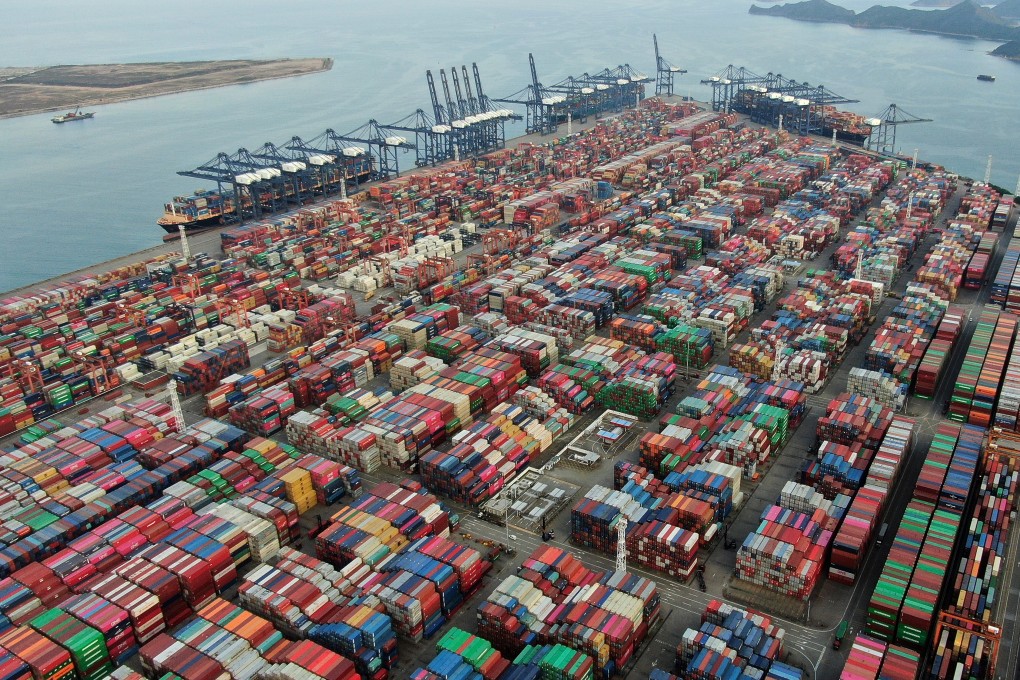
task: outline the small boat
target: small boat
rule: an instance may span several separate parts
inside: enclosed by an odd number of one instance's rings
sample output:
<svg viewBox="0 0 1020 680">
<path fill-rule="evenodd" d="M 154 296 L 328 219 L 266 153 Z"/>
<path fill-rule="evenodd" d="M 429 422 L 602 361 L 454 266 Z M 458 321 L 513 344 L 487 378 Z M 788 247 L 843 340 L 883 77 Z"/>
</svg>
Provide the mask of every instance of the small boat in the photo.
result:
<svg viewBox="0 0 1020 680">
<path fill-rule="evenodd" d="M 93 118 L 96 114 L 93 112 L 82 112 L 79 106 L 73 111 L 51 118 L 52 122 L 58 124 L 73 121 Z"/>
<path fill-rule="evenodd" d="M 994 75 L 981 74 L 977 76 L 977 80 L 981 81 L 990 82 L 994 82 L 996 79 Z"/>
</svg>

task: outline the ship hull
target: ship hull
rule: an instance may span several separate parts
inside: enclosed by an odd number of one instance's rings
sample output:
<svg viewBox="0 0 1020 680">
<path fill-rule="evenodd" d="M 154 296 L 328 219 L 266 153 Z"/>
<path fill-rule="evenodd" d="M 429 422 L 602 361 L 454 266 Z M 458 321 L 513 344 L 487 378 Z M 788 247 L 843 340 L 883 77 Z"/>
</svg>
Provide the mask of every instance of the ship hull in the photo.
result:
<svg viewBox="0 0 1020 680">
<path fill-rule="evenodd" d="M 94 117 L 94 113 L 89 113 L 87 114 L 83 114 L 70 117 L 56 117 L 51 119 L 53 123 L 58 124 L 64 124 L 64 123 L 77 121 L 90 119 Z"/>
<path fill-rule="evenodd" d="M 183 225 L 188 233 L 200 231 L 220 226 L 222 222 L 222 217 L 217 215 L 212 217 L 200 219 L 185 223 Z M 159 226 L 168 234 L 175 237 L 179 235 L 179 224 L 170 224 L 158 222 Z"/>
<path fill-rule="evenodd" d="M 863 147 L 871 135 L 850 132 L 845 130 L 836 129 L 836 136 L 837 140 Z M 824 126 L 822 132 L 822 136 L 831 137 L 833 133 L 833 127 Z"/>
</svg>

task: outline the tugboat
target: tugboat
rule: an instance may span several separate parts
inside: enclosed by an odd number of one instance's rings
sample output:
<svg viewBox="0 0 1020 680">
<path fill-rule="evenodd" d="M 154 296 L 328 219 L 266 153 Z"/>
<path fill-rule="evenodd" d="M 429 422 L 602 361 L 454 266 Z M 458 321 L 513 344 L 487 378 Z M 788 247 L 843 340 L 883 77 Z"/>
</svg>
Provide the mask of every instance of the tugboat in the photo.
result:
<svg viewBox="0 0 1020 680">
<path fill-rule="evenodd" d="M 990 82 L 995 82 L 996 79 L 994 75 L 981 74 L 977 76 L 977 80 L 981 81 Z"/>
<path fill-rule="evenodd" d="M 53 123 L 59 124 L 79 120 L 90 119 L 95 116 L 95 112 L 82 112 L 78 106 L 74 111 L 66 113 L 62 115 L 56 116 L 51 119 Z"/>
</svg>

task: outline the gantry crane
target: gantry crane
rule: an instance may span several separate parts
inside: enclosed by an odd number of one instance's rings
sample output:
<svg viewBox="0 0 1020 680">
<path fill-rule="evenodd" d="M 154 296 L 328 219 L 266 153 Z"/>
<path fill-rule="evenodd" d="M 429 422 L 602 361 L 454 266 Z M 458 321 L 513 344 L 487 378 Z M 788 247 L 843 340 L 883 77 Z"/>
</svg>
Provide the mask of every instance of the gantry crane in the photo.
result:
<svg viewBox="0 0 1020 680">
<path fill-rule="evenodd" d="M 393 285 L 393 279 L 390 259 L 384 256 L 374 256 L 366 259 L 364 265 L 366 274 L 370 273 L 370 265 L 374 264 L 379 268 L 381 278 L 380 287 L 384 288 Z M 366 300 L 370 298 L 370 294 L 366 294 Z"/>
<path fill-rule="evenodd" d="M 15 359 L 7 364 L 8 377 L 19 383 L 24 393 L 27 394 L 41 392 L 44 385 L 40 368 L 35 362 L 29 359 Z"/>
<path fill-rule="evenodd" d="M 468 100 L 465 98 L 460 86 L 460 82 L 456 67 L 451 67 L 451 76 L 454 88 L 454 92 L 456 96 L 455 106 L 458 113 L 457 117 L 461 119 L 465 119 L 469 116 L 475 114 Z M 441 69 L 441 74 L 443 73 Z"/>
<path fill-rule="evenodd" d="M 326 216 L 323 211 L 310 209 L 303 209 L 298 212 L 295 218 L 296 227 L 299 232 L 303 232 L 309 229 L 315 229 L 320 230 L 325 227 L 326 221 Z"/>
<path fill-rule="evenodd" d="M 310 295 L 306 289 L 296 288 L 286 288 L 278 292 L 277 302 L 280 309 L 285 309 L 293 311 L 297 311 L 309 307 L 311 303 Z"/>
<path fill-rule="evenodd" d="M 464 83 L 464 90 L 466 94 L 464 100 L 467 107 L 466 115 L 477 115 L 483 112 L 479 106 L 479 102 L 475 97 L 472 91 L 470 78 L 465 64 L 460 67 Z M 455 86 L 457 84 L 456 71 L 455 66 L 452 70 L 454 75 Z M 459 86 L 458 88 L 458 96 L 460 95 Z"/>
<path fill-rule="evenodd" d="M 285 145 L 286 149 L 293 151 L 297 155 L 305 155 L 313 177 L 313 191 L 327 197 L 332 193 L 340 194 L 342 198 L 346 191 L 346 178 L 353 178 L 357 184 L 362 173 L 359 166 L 369 165 L 362 153 L 344 154 L 343 149 L 352 147 L 345 145 L 336 145 L 331 150 L 317 149 L 316 146 L 323 146 L 322 142 L 329 139 L 316 138 L 314 146 L 311 141 L 306 142 L 299 136 L 293 136 Z"/>
<path fill-rule="evenodd" d="M 726 112 L 735 111 L 749 115 L 754 122 L 761 124 L 778 125 L 781 120 L 784 128 L 799 134 L 821 134 L 825 116 L 823 107 L 839 104 L 854 103 L 858 101 L 838 95 L 821 85 L 813 86 L 805 82 L 801 83 L 770 72 L 763 76 L 744 68 L 730 65 L 716 74 L 700 82 L 712 86 L 712 110 Z"/>
<path fill-rule="evenodd" d="M 147 317 L 144 311 L 131 306 L 122 301 L 118 301 L 114 309 L 115 317 L 118 322 L 125 323 L 144 328 L 148 323 Z"/>
<path fill-rule="evenodd" d="M 172 285 L 180 288 L 190 304 L 192 302 L 202 294 L 201 287 L 200 278 L 194 271 L 181 274 L 175 274 L 172 278 Z"/>
<path fill-rule="evenodd" d="M 271 142 L 267 142 L 251 153 L 253 159 L 277 165 L 283 173 L 281 179 L 290 186 L 285 186 L 285 198 L 289 201 L 298 205 L 302 205 L 312 200 L 315 186 L 319 181 L 314 172 L 309 169 L 306 153 L 287 148 L 286 152 Z"/>
<path fill-rule="evenodd" d="M 557 118 L 554 108 L 567 100 L 564 96 L 547 93 L 538 78 L 537 71 L 533 54 L 528 54 L 531 76 L 531 83 L 521 90 L 506 97 L 494 100 L 499 102 L 520 104 L 525 106 L 526 112 L 525 120 L 527 133 L 551 134 L 557 130 Z"/>
<path fill-rule="evenodd" d="M 476 138 L 476 130 L 467 119 L 471 114 L 467 110 L 467 106 L 460 91 L 456 68 L 451 68 L 452 77 L 454 82 L 457 99 L 452 99 L 448 80 L 444 69 L 440 69 L 439 73 L 448 110 L 452 119 L 451 125 L 454 129 L 455 156 L 473 155 L 478 152 L 478 142 Z"/>
<path fill-rule="evenodd" d="M 521 120 L 520 116 L 508 109 L 495 108 L 490 100 L 484 94 L 477 64 L 473 64 L 474 76 L 477 98 L 471 88 L 471 81 L 466 66 L 461 66 L 464 86 L 462 90 L 456 66 L 450 69 L 456 98 L 452 96 L 445 69 L 440 69 L 439 73 L 445 106 L 440 99 L 431 70 L 426 71 L 427 83 L 436 123 L 432 126 L 434 153 L 438 160 L 456 159 L 483 154 L 505 145 L 505 124 L 507 120 Z"/>
<path fill-rule="evenodd" d="M 260 175 L 251 172 L 250 166 L 238 164 L 236 160 L 222 151 L 212 159 L 192 170 L 178 171 L 178 175 L 215 182 L 220 193 L 224 193 L 228 188 L 233 195 L 238 219 L 243 222 L 246 215 L 250 213 L 255 218 L 261 217 L 262 211 L 261 195 L 267 183 Z"/>
<path fill-rule="evenodd" d="M 254 209 L 258 218 L 263 214 L 278 212 L 286 208 L 288 203 L 287 190 L 287 181 L 282 177 L 283 173 L 282 169 L 277 166 L 256 158 L 245 148 L 240 148 L 230 157 L 232 165 L 242 171 L 240 175 L 235 176 L 235 180 L 242 183 L 248 182 L 249 186 L 257 187 L 260 192 L 252 196 Z"/>
<path fill-rule="evenodd" d="M 435 165 L 452 157 L 452 151 L 448 151 L 450 137 L 444 131 L 447 126 L 440 124 L 430 118 L 424 110 L 419 109 L 410 115 L 391 124 L 380 126 L 387 131 L 407 132 L 415 134 L 416 166 L 421 167 Z"/>
<path fill-rule="evenodd" d="M 235 319 L 235 323 L 231 324 L 237 329 L 244 328 L 250 328 L 251 324 L 246 310 L 242 302 L 234 298 L 218 298 L 213 301 L 213 306 L 216 310 L 221 323 L 227 323 L 233 315 Z"/>
<path fill-rule="evenodd" d="M 430 285 L 438 282 L 453 274 L 456 268 L 455 262 L 452 258 L 444 257 L 426 257 L 421 266 L 421 277 L 422 285 Z"/>
<path fill-rule="evenodd" d="M 466 126 L 466 122 L 461 119 L 458 106 L 454 104 L 451 95 L 448 81 L 444 69 L 439 69 L 440 80 L 442 84 L 444 99 L 449 120 L 449 124 L 458 132 Z"/>
<path fill-rule="evenodd" d="M 484 276 L 490 276 L 496 273 L 498 265 L 498 261 L 488 254 L 478 253 L 472 253 L 467 256 L 467 268 L 477 269 Z"/>
<path fill-rule="evenodd" d="M 658 96 L 663 95 L 670 96 L 674 94 L 674 75 L 687 73 L 686 70 L 674 65 L 661 56 L 657 40 L 657 36 L 653 33 L 653 38 L 656 60 L 656 83 L 655 94 Z"/>
<path fill-rule="evenodd" d="M 409 255 L 408 241 L 406 236 L 390 234 L 383 237 L 380 242 L 381 252 L 387 255 L 396 252 L 399 260 L 405 258 Z"/>
<path fill-rule="evenodd" d="M 893 103 L 884 111 L 874 118 L 868 120 L 868 124 L 873 128 L 872 136 L 868 140 L 867 148 L 886 154 L 896 154 L 896 130 L 899 125 L 927 122 L 932 122 L 932 119 L 918 117 L 903 110 Z"/>
<path fill-rule="evenodd" d="M 484 92 L 482 82 L 477 64 L 473 61 L 472 68 L 476 91 L 479 115 L 487 117 L 491 122 L 487 147 L 491 149 L 501 148 L 505 147 L 505 124 L 507 120 L 522 121 L 523 117 L 509 109 L 496 107 L 493 101 Z M 465 80 L 468 78 L 465 73 Z"/>
<path fill-rule="evenodd" d="M 485 232 L 482 240 L 483 250 L 483 254 L 489 256 L 495 256 L 507 252 L 513 251 L 519 243 L 519 237 L 517 233 L 506 229 L 492 229 Z"/>
<path fill-rule="evenodd" d="M 371 178 L 385 180 L 399 175 L 398 150 L 410 151 L 415 150 L 415 146 L 409 143 L 407 139 L 401 136 L 387 134 L 379 123 L 373 119 L 353 131 L 340 135 L 336 135 L 336 139 L 340 141 L 360 144 L 364 144 L 375 161 Z"/>
<path fill-rule="evenodd" d="M 116 387 L 120 382 L 116 372 L 112 371 L 108 354 L 92 355 L 86 353 L 81 349 L 70 353 L 71 358 L 81 371 L 89 380 L 92 386 L 94 396 L 98 396 Z"/>
<path fill-rule="evenodd" d="M 939 615 L 932 638 L 936 645 L 946 630 L 966 634 L 977 638 L 985 644 L 988 648 L 984 655 L 988 662 L 988 666 L 979 677 L 990 678 L 996 678 L 995 673 L 999 648 L 1001 643 L 1002 631 L 998 625 L 953 614 L 943 610 Z"/>
<path fill-rule="evenodd" d="M 333 157 L 339 168 L 342 178 L 339 183 L 342 195 L 346 197 L 347 182 L 353 182 L 355 190 L 359 189 L 361 183 L 370 180 L 374 174 L 373 163 L 373 157 L 364 148 L 348 143 L 343 137 L 332 129 L 328 129 L 311 140 L 305 141 L 295 136 L 287 146 L 288 149 L 313 154 L 319 154 Z"/>
<path fill-rule="evenodd" d="M 607 68 L 593 75 L 585 74 L 585 78 L 596 86 L 603 85 L 608 87 L 598 89 L 606 94 L 606 103 L 611 111 L 620 111 L 633 105 L 637 106 L 644 95 L 644 83 L 650 80 L 647 76 L 639 72 L 628 64 L 624 64 L 613 68 Z"/>
</svg>

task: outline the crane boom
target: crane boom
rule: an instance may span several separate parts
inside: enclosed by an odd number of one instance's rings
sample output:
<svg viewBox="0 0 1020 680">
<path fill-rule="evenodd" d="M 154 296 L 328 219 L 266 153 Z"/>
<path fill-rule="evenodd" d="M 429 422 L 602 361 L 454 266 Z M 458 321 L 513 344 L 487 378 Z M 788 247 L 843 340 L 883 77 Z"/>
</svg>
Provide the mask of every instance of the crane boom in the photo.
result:
<svg viewBox="0 0 1020 680">
<path fill-rule="evenodd" d="M 426 75 L 436 124 L 439 125 L 448 123 L 444 114 L 443 108 L 439 101 L 434 79 L 431 70 L 427 70 Z"/>
<path fill-rule="evenodd" d="M 457 110 L 453 103 L 447 78 L 444 70 L 440 68 L 440 78 L 442 85 L 447 108 L 451 117 L 452 118 L 457 116 Z"/>
<path fill-rule="evenodd" d="M 476 100 L 472 91 L 470 78 L 465 64 L 461 66 L 469 115 L 475 115 L 481 113 L 483 109 L 479 106 L 479 102 Z"/>
<path fill-rule="evenodd" d="M 467 111 L 467 107 L 461 89 L 458 75 L 456 67 L 451 67 L 451 74 L 454 87 L 454 92 L 456 96 L 456 103 L 458 111 L 458 117 L 462 119 L 471 114 Z"/>
<path fill-rule="evenodd" d="M 480 103 L 485 101 L 485 97 L 482 86 L 479 70 L 476 62 L 472 63 L 473 72 L 476 88 L 477 96 Z"/>
</svg>

